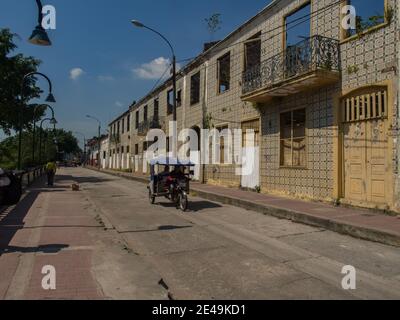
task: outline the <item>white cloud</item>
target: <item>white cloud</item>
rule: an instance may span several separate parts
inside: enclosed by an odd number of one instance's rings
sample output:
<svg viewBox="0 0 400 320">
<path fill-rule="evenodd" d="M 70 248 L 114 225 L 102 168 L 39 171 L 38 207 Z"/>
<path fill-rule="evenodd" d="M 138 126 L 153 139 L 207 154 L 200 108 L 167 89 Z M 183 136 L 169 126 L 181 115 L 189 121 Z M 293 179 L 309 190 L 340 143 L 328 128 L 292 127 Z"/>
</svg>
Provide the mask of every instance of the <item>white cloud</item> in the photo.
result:
<svg viewBox="0 0 400 320">
<path fill-rule="evenodd" d="M 163 78 L 167 78 L 170 76 L 170 72 L 165 70 L 169 67 L 171 63 L 170 60 L 163 57 L 158 57 L 160 58 L 155 59 L 149 63 L 142 64 L 140 68 L 137 68 L 133 69 L 133 74 L 142 79 L 151 80 L 157 80 L 163 76 Z"/>
<path fill-rule="evenodd" d="M 100 81 L 103 82 L 108 82 L 113 81 L 116 79 L 112 76 L 106 75 L 100 75 L 96 78 Z"/>
<path fill-rule="evenodd" d="M 115 104 L 117 107 L 122 107 L 123 105 L 120 101 L 116 101 Z"/>
<path fill-rule="evenodd" d="M 75 80 L 79 79 L 85 72 L 84 73 L 83 69 L 79 68 L 73 68 L 72 70 L 71 68 L 70 75 L 70 79 Z"/>
</svg>

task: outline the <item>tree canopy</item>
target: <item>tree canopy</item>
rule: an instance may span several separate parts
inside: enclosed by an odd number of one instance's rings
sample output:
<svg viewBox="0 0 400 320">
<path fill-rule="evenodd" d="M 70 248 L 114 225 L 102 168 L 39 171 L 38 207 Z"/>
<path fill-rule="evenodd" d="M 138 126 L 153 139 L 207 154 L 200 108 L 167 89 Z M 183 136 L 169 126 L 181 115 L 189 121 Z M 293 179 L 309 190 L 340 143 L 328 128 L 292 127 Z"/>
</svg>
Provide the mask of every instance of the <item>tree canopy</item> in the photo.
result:
<svg viewBox="0 0 400 320">
<path fill-rule="evenodd" d="M 21 103 L 20 95 L 21 95 L 23 77 L 28 73 L 36 71 L 41 62 L 33 57 L 27 57 L 22 54 L 12 54 L 18 48 L 14 41 L 18 36 L 14 34 L 8 29 L 0 29 L 0 127 L 6 135 L 10 135 L 12 130 L 17 130 L 19 126 L 18 108 L 23 108 L 24 122 L 24 128 L 30 128 L 34 115 L 32 105 L 27 105 L 26 101 L 40 97 L 41 91 L 35 84 L 37 80 L 34 76 L 26 80 L 23 88 L 25 101 Z M 40 119 L 44 113 L 44 109 L 38 109 L 35 115 L 36 120 Z"/>
</svg>

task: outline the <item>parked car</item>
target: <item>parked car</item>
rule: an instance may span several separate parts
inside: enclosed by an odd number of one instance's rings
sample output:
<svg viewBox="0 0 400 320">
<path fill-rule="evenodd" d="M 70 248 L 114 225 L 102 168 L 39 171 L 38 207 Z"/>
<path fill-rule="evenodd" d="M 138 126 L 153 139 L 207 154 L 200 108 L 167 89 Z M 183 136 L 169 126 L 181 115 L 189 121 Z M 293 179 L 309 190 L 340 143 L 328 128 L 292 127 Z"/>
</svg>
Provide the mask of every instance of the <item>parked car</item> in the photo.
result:
<svg viewBox="0 0 400 320">
<path fill-rule="evenodd" d="M 10 171 L 5 171 L 0 168 L 0 205 L 13 205 L 18 203 L 21 197 L 22 193 L 21 180 L 17 175 Z"/>
</svg>

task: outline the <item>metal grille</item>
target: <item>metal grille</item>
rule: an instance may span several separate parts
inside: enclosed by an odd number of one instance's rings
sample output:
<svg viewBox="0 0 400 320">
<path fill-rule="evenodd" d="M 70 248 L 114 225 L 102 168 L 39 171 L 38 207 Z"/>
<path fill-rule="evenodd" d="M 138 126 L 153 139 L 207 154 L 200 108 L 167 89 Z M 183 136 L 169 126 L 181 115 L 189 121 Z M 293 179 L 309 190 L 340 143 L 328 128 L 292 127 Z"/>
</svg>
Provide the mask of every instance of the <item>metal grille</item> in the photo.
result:
<svg viewBox="0 0 400 320">
<path fill-rule="evenodd" d="M 378 119 L 387 117 L 388 102 L 386 89 L 380 89 L 382 90 L 377 90 L 367 93 L 359 95 L 347 97 L 348 98 L 343 99 L 343 109 L 344 111 L 343 122 L 354 122 L 374 119 Z"/>
<path fill-rule="evenodd" d="M 316 35 L 293 46 L 287 48 L 287 50 L 266 60 L 244 72 L 243 77 L 243 95 L 264 87 L 271 87 L 276 84 L 294 77 L 300 76 L 312 71 L 320 70 L 333 71 L 340 71 L 339 48 L 339 41 L 337 40 Z"/>
</svg>

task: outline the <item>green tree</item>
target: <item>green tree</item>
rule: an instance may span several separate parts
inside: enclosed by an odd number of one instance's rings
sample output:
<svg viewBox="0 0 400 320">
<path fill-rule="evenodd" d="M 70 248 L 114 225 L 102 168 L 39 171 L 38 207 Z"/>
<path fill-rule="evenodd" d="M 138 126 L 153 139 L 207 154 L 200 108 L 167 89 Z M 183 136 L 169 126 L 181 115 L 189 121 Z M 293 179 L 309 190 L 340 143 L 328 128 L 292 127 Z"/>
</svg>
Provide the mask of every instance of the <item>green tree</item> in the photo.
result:
<svg viewBox="0 0 400 320">
<path fill-rule="evenodd" d="M 6 135 L 10 135 L 12 130 L 17 130 L 19 127 L 19 112 L 16 112 L 22 105 L 24 117 L 23 121 L 24 127 L 30 129 L 33 117 L 33 109 L 31 105 L 26 105 L 26 101 L 39 97 L 42 91 L 35 85 L 37 80 L 34 76 L 26 80 L 23 88 L 25 100 L 22 104 L 20 99 L 22 80 L 25 74 L 37 71 L 40 61 L 32 57 L 27 57 L 22 54 L 11 55 L 17 48 L 15 41 L 17 35 L 12 33 L 9 29 L 0 29 L 0 119 L 0 127 Z M 36 114 L 36 119 L 40 119 L 43 116 L 44 110 L 38 110 Z"/>
<path fill-rule="evenodd" d="M 22 160 L 22 164 L 24 168 L 46 163 L 48 161 L 52 159 L 62 160 L 62 157 L 67 154 L 78 155 L 82 153 L 77 138 L 73 136 L 72 132 L 68 132 L 62 129 L 43 129 L 41 133 L 42 141 L 41 164 L 39 161 L 39 144 L 40 129 L 36 130 L 35 147 L 35 163 L 32 162 L 32 153 L 33 137 L 32 132 L 23 132 Z M 13 136 L 6 139 L 0 143 L 0 167 L 10 169 L 16 168 L 16 163 L 18 148 L 18 136 Z"/>
</svg>

